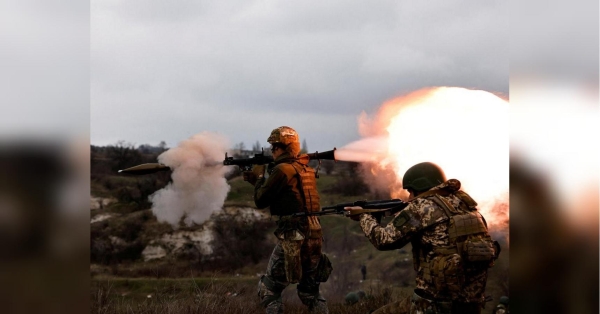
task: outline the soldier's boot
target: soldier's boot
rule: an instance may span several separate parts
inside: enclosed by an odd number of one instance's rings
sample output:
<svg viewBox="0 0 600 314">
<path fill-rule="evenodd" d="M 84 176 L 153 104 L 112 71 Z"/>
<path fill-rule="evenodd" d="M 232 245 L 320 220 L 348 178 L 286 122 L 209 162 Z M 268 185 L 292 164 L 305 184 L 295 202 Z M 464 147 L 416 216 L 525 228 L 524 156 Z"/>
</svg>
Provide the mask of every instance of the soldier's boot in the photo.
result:
<svg viewBox="0 0 600 314">
<path fill-rule="evenodd" d="M 281 287 L 267 277 L 266 276 L 262 276 L 258 284 L 258 295 L 260 299 L 260 303 L 265 309 L 266 314 L 284 314 L 284 306 L 282 300 L 281 294 L 285 286 Z"/>
<path fill-rule="evenodd" d="M 309 309 L 310 314 L 311 313 L 320 314 L 329 314 L 326 300 L 321 298 L 318 298 L 314 304 L 312 308 Z"/>
<path fill-rule="evenodd" d="M 448 314 L 455 313 L 452 310 L 452 302 L 443 302 L 435 301 L 422 297 L 416 290 L 411 297 L 411 303 L 410 314 Z M 466 314 L 467 313 L 461 312 L 455 312 L 460 313 Z"/>
<path fill-rule="evenodd" d="M 310 313 L 319 314 L 329 314 L 326 299 L 320 294 L 318 290 L 318 285 L 316 291 L 303 291 L 298 288 L 298 295 L 303 304 L 308 307 Z"/>
<path fill-rule="evenodd" d="M 280 297 L 279 300 L 269 303 L 265 308 L 265 313 L 268 314 L 283 314 L 284 312 L 284 307 Z"/>
</svg>

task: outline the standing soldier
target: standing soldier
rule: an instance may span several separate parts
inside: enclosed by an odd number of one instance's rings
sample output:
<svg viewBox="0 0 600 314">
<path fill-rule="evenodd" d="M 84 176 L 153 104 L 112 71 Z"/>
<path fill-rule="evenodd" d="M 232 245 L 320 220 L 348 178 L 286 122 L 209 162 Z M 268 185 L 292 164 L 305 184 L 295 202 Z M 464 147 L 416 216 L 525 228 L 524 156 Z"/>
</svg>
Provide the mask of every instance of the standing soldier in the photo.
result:
<svg viewBox="0 0 600 314">
<path fill-rule="evenodd" d="M 362 279 L 363 281 L 367 279 L 366 278 L 367 269 L 365 264 L 362 264 L 360 268 L 362 276 Z"/>
<path fill-rule="evenodd" d="M 404 175 L 402 185 L 409 193 L 409 205 L 397 214 L 387 226 L 381 227 L 376 218 L 369 214 L 350 216 L 354 220 L 359 220 L 361 228 L 372 244 L 379 250 L 388 250 L 399 249 L 411 242 L 412 248 L 414 268 L 417 273 L 416 280 L 416 287 L 410 301 L 410 309 L 401 307 L 403 303 L 407 308 L 408 302 L 400 302 L 387 305 L 373 313 L 396 313 L 400 312 L 421 313 L 447 313 L 480 314 L 484 303 L 488 268 L 492 266 L 500 251 L 498 243 L 490 238 L 485 220 L 476 207 L 477 203 L 466 193 L 460 190 L 461 184 L 457 179 L 446 180 L 445 175 L 440 167 L 430 162 L 423 162 L 410 167 Z"/>
<path fill-rule="evenodd" d="M 267 140 L 271 145 L 271 150 L 274 160 L 274 165 L 270 167 L 266 178 L 264 165 L 255 165 L 252 170 L 244 173 L 244 179 L 255 186 L 254 200 L 259 209 L 270 207 L 271 214 L 279 217 L 275 234 L 278 240 L 269 261 L 266 273 L 259 281 L 258 294 L 267 314 L 283 313 L 282 292 L 289 284 L 297 283 L 297 293 L 303 304 L 307 306 L 311 313 L 328 313 L 326 301 L 320 294 L 319 289 L 320 282 L 325 282 L 331 271 L 331 265 L 325 255 L 321 253 L 323 238 L 320 223 L 316 216 L 292 217 L 293 213 L 320 211 L 319 196 L 316 189 L 315 171 L 308 164 L 309 159 L 305 156 L 299 156 L 300 150 L 299 136 L 293 128 L 283 126 L 273 130 Z"/>
</svg>

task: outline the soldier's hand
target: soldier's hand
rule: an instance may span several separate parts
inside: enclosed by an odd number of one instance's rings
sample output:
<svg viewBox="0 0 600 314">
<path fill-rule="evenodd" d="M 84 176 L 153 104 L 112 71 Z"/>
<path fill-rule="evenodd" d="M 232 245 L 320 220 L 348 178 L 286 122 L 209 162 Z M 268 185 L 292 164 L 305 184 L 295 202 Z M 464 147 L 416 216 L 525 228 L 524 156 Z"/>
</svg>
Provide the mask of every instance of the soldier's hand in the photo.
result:
<svg viewBox="0 0 600 314">
<path fill-rule="evenodd" d="M 266 171 L 266 166 L 264 165 L 253 165 L 252 169 L 252 173 L 254 174 L 257 179 L 264 177 L 265 169 Z"/>
<path fill-rule="evenodd" d="M 252 184 L 253 185 L 255 185 L 257 181 L 257 178 L 253 171 L 245 171 L 242 173 L 243 179 L 243 180 L 248 182 Z"/>
<path fill-rule="evenodd" d="M 364 209 L 363 208 L 359 206 L 353 206 L 349 207 L 344 207 L 344 209 L 346 212 L 346 214 L 345 215 L 355 221 L 359 221 L 360 219 L 360 213 L 355 213 L 355 211 L 360 210 Z"/>
</svg>

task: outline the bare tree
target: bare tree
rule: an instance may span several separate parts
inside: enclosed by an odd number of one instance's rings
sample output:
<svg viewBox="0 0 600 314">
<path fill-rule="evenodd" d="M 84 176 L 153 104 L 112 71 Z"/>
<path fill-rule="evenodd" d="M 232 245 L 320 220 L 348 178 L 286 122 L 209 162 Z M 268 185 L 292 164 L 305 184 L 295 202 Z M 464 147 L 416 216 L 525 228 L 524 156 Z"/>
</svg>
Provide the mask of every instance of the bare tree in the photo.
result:
<svg viewBox="0 0 600 314">
<path fill-rule="evenodd" d="M 254 144 L 252 149 L 256 152 L 261 150 L 261 146 L 259 141 L 257 140 L 255 144 Z"/>
<path fill-rule="evenodd" d="M 133 166 L 142 162 L 142 157 L 140 152 L 136 149 L 134 144 L 120 140 L 116 144 L 107 146 L 107 150 L 108 156 L 113 162 L 113 170 L 122 169 Z"/>
<path fill-rule="evenodd" d="M 238 157 L 241 156 L 246 147 L 245 148 L 245 144 L 242 142 L 238 142 L 240 143 L 235 144 L 233 150 L 233 155 Z"/>
</svg>

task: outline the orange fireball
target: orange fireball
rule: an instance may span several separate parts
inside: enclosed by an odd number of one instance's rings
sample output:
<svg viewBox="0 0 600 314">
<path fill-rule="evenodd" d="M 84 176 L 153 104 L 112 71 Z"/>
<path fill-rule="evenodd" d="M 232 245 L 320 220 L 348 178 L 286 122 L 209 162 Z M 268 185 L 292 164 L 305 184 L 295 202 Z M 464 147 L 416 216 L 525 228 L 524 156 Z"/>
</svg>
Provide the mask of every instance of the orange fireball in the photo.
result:
<svg viewBox="0 0 600 314">
<path fill-rule="evenodd" d="M 369 161 L 375 165 L 371 170 L 374 177 L 392 170 L 395 174 L 396 186 L 391 192 L 393 197 L 405 195 L 399 184 L 405 171 L 412 165 L 425 161 L 434 162 L 443 168 L 448 179 L 455 178 L 460 180 L 464 189 L 478 201 L 481 212 L 486 218 L 491 227 L 502 227 L 508 220 L 509 158 L 509 110 L 508 101 L 494 94 L 485 91 L 451 87 L 441 87 L 420 90 L 388 101 L 382 105 L 374 116 L 370 116 L 363 112 L 359 118 L 359 129 L 365 139 L 351 144 L 339 150 L 335 155 L 340 159 L 352 160 L 356 157 L 362 161 Z M 367 159 L 364 155 L 369 151 L 374 153 L 369 153 Z"/>
</svg>

